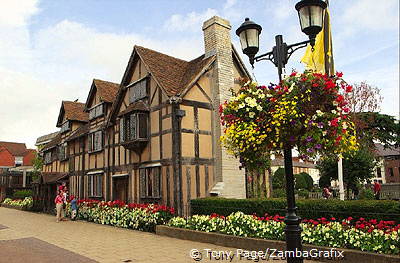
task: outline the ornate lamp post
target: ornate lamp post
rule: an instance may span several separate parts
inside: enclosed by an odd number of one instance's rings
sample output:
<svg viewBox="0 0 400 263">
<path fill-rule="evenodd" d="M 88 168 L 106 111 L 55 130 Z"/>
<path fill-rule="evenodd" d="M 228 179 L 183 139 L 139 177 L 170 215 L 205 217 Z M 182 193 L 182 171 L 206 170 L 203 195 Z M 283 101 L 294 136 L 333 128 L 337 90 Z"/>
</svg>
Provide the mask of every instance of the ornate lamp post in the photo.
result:
<svg viewBox="0 0 400 263">
<path fill-rule="evenodd" d="M 275 36 L 275 40 L 276 44 L 270 52 L 257 56 L 256 55 L 259 49 L 259 37 L 262 27 L 246 18 L 244 23 L 236 30 L 236 34 L 240 37 L 240 41 L 243 53 L 249 57 L 250 64 L 254 67 L 254 63 L 263 60 L 269 60 L 278 68 L 279 81 L 282 80 L 282 71 L 293 52 L 301 48 L 306 47 L 309 42 L 313 48 L 315 41 L 315 36 L 322 30 L 324 9 L 328 6 L 323 0 L 303 0 L 294 5 L 298 13 L 302 32 L 309 36 L 309 40 L 289 45 L 283 42 L 282 34 Z M 286 225 L 285 230 L 287 250 L 296 252 L 302 250 L 301 239 L 301 230 L 300 223 L 301 219 L 296 214 L 296 210 L 294 190 L 294 183 L 292 157 L 292 149 L 291 145 L 284 145 L 284 163 L 286 179 L 287 205 L 288 203 L 287 213 L 284 221 Z M 292 263 L 297 262 L 303 262 L 302 257 L 288 257 L 287 261 Z"/>
</svg>

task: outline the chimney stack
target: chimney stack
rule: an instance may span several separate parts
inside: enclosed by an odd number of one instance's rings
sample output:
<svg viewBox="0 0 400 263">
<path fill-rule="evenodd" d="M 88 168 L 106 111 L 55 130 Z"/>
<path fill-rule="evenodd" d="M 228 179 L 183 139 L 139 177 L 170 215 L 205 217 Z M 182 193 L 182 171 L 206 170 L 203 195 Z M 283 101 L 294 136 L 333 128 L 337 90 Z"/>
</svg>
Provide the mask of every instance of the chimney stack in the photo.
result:
<svg viewBox="0 0 400 263">
<path fill-rule="evenodd" d="M 203 23 L 203 27 L 205 50 L 205 58 L 215 55 L 216 59 L 213 74 L 212 98 L 214 110 L 213 120 L 213 131 L 214 135 L 213 144 L 213 151 L 215 158 L 214 174 L 215 183 L 222 182 L 224 186 L 221 195 L 225 197 L 238 198 L 245 198 L 245 177 L 244 170 L 239 170 L 240 165 L 239 160 L 229 155 L 223 147 L 221 147 L 219 139 L 223 132 L 223 128 L 220 124 L 219 105 L 231 97 L 230 89 L 234 87 L 234 68 L 232 52 L 231 31 L 231 26 L 228 20 L 215 16 Z"/>
</svg>

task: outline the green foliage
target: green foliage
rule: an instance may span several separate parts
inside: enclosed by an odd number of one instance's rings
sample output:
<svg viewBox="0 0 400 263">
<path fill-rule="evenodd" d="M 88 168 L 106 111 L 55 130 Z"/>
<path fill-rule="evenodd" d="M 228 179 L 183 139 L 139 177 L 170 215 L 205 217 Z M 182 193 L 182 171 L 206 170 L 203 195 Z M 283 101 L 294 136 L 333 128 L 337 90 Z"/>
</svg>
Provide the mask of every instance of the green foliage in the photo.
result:
<svg viewBox="0 0 400 263">
<path fill-rule="evenodd" d="M 354 118 L 356 126 L 357 134 L 363 144 L 368 146 L 372 150 L 374 147 L 374 141 L 378 141 L 386 147 L 393 145 L 400 146 L 400 123 L 392 116 L 375 112 L 362 112 L 354 114 Z"/>
<path fill-rule="evenodd" d="M 301 198 L 308 198 L 309 196 L 309 191 L 306 189 L 298 189 L 300 190 L 295 190 L 295 194 L 299 194 L 297 195 Z"/>
<path fill-rule="evenodd" d="M 278 168 L 275 172 L 273 176 L 272 177 L 272 186 L 274 190 L 277 189 L 284 189 L 286 184 L 285 177 L 285 172 L 284 168 Z"/>
<path fill-rule="evenodd" d="M 305 199 L 296 201 L 297 210 L 300 217 L 308 219 L 316 219 L 321 217 L 343 219 L 351 216 L 355 218 L 359 217 L 363 217 L 367 219 L 390 220 L 399 221 L 400 215 L 400 202 L 391 200 L 348 200 L 344 201 L 332 199 L 328 200 L 322 199 Z M 214 198 L 191 199 L 191 208 L 192 214 L 201 214 L 208 215 L 214 213 L 226 216 L 234 212 L 241 211 L 246 214 L 256 214 L 263 217 L 265 213 L 272 215 L 278 214 L 284 216 L 286 213 L 287 204 L 285 199 L 236 199 Z"/>
<path fill-rule="evenodd" d="M 272 194 L 274 198 L 286 198 L 286 190 L 282 188 L 277 188 L 279 189 L 273 189 L 273 190 Z"/>
<path fill-rule="evenodd" d="M 32 162 L 33 167 L 34 171 L 33 170 L 32 176 L 34 180 L 37 178 L 42 170 L 43 165 L 44 161 L 43 161 L 42 157 L 39 156 L 38 153 L 35 153 L 35 157 Z"/>
<path fill-rule="evenodd" d="M 375 198 L 374 194 L 372 190 L 367 188 L 368 189 L 362 189 L 359 194 L 359 199 L 367 200 L 371 200 L 375 199 Z"/>
<path fill-rule="evenodd" d="M 16 199 L 24 199 L 26 197 L 31 197 L 32 195 L 32 190 L 18 190 L 13 193 L 13 198 Z"/>
<path fill-rule="evenodd" d="M 343 178 L 344 182 L 350 189 L 354 189 L 359 184 L 365 180 L 368 180 L 373 177 L 374 169 L 376 165 L 375 159 L 371 152 L 364 148 L 360 148 L 355 154 L 345 154 L 343 157 Z M 335 180 L 338 178 L 337 159 L 332 157 L 327 157 L 329 158 L 322 159 L 317 165 L 321 175 L 320 180 L 320 186 L 322 187 L 330 184 L 331 180 Z"/>
<path fill-rule="evenodd" d="M 298 174 L 301 175 L 304 179 L 306 182 L 306 186 L 308 187 L 304 188 L 310 191 L 312 190 L 314 186 L 314 182 L 312 176 L 307 173 L 303 172 Z"/>
</svg>

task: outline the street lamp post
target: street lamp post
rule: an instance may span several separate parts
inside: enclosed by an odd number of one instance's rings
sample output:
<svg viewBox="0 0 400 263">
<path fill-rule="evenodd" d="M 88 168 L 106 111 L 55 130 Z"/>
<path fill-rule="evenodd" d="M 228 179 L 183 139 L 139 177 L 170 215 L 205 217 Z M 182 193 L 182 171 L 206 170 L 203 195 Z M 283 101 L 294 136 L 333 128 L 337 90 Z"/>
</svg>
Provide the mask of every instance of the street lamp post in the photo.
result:
<svg viewBox="0 0 400 263">
<path fill-rule="evenodd" d="M 316 35 L 322 30 L 323 20 L 323 13 L 328 4 L 321 0 L 303 0 L 294 5 L 298 13 L 302 32 L 309 36 L 309 40 L 304 41 L 289 45 L 284 42 L 282 35 L 275 36 L 275 45 L 270 52 L 257 56 L 256 55 L 259 49 L 259 37 L 262 27 L 246 18 L 244 23 L 236 30 L 236 34 L 240 37 L 240 41 L 243 53 L 249 57 L 250 64 L 254 67 L 254 63 L 263 60 L 269 60 L 278 68 L 279 81 L 282 81 L 282 71 L 291 55 L 297 50 L 304 47 L 309 43 L 314 48 Z M 294 183 L 292 157 L 292 145 L 284 145 L 284 163 L 286 179 L 287 206 L 287 212 L 284 221 L 286 225 L 285 229 L 286 243 L 287 251 L 302 251 L 301 238 L 301 230 L 300 223 L 301 219 L 296 214 L 296 209 L 294 189 Z M 303 262 L 302 257 L 287 257 L 287 262 L 294 263 Z"/>
</svg>

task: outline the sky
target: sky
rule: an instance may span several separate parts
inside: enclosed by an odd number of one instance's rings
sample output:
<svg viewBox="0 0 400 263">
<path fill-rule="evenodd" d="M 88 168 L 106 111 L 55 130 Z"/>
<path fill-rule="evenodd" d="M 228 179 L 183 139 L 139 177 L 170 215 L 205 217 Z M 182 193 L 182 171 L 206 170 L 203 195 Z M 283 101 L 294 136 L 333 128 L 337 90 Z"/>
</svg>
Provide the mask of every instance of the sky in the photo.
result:
<svg viewBox="0 0 400 263">
<path fill-rule="evenodd" d="M 0 141 L 13 141 L 26 143 L 28 147 L 33 147 L 37 137 L 56 131 L 56 123 L 62 100 L 76 100 L 85 103 L 93 78 L 120 83 L 134 45 L 139 45 L 183 59 L 190 60 L 204 53 L 202 22 L 215 15 L 228 19 L 232 25 L 231 40 L 239 51 L 240 47 L 235 31 L 247 16 L 263 27 L 260 37 L 260 53 L 270 51 L 274 44 L 274 35 L 281 34 L 288 45 L 308 38 L 301 32 L 295 7 L 296 1 L 282 0 L 255 0 L 251 1 L 229 0 L 201 0 L 196 1 L 176 0 L 154 0 L 150 1 L 128 0 L 2 0 L 0 16 Z M 381 108 L 382 113 L 399 117 L 399 0 L 376 1 L 372 0 L 330 0 L 330 7 L 335 69 L 344 73 L 345 80 L 350 83 L 365 81 L 369 84 L 380 88 L 383 101 Z M 277 72 L 273 64 L 267 61 L 256 63 L 254 70 L 249 66 L 247 57 L 242 57 L 248 68 L 260 85 L 277 81 Z M 299 61 L 306 49 L 295 52 L 286 67 L 286 72 L 305 70 Z"/>
</svg>

